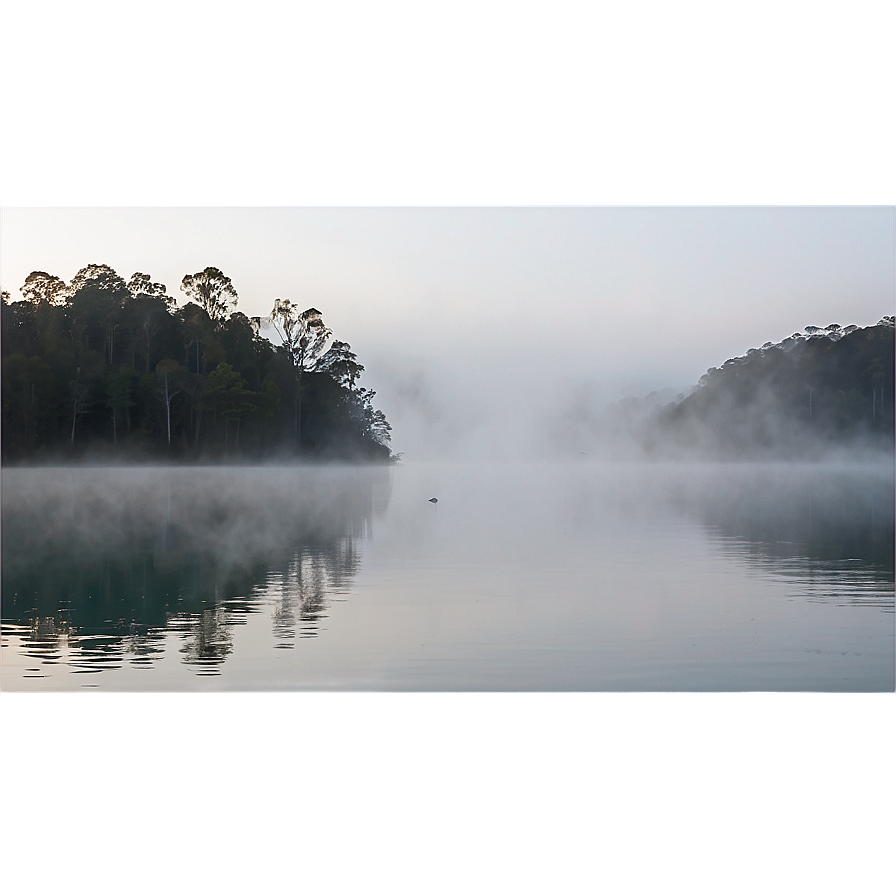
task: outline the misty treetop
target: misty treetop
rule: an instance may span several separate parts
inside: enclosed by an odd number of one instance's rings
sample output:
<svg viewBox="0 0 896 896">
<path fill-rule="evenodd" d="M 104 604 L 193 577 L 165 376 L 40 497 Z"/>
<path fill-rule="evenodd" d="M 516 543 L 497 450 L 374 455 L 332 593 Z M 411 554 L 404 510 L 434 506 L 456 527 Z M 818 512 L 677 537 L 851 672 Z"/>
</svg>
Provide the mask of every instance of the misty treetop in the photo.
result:
<svg viewBox="0 0 896 896">
<path fill-rule="evenodd" d="M 725 458 L 768 456 L 810 459 L 833 448 L 868 448 L 892 452 L 894 443 L 894 317 L 886 316 L 877 325 L 863 328 L 833 324 L 823 327 L 810 326 L 775 345 L 769 342 L 706 372 L 691 394 L 656 411 L 642 435 L 644 445 L 650 452 L 665 453 L 697 452 Z"/>
<path fill-rule="evenodd" d="M 20 290 L 24 300 L 13 302 L 5 290 L 2 296 L 2 448 L 4 461 L 80 455 L 97 449 L 130 455 L 169 456 L 185 459 L 233 456 L 391 460 L 391 428 L 382 412 L 373 407 L 374 392 L 356 385 L 363 370 L 349 344 L 335 339 L 316 308 L 300 311 L 290 300 L 277 298 L 268 318 L 251 318 L 235 310 L 239 297 L 230 279 L 214 266 L 184 277 L 180 287 L 188 301 L 182 306 L 146 273 L 136 272 L 127 281 L 107 265 L 92 264 L 80 270 L 69 283 L 41 270 L 29 274 Z M 273 323 L 283 342 L 277 346 L 259 334 L 263 322 Z"/>
<path fill-rule="evenodd" d="M 886 316 L 873 326 L 810 326 L 776 344 L 768 342 L 707 371 L 695 386 L 673 398 L 673 390 L 626 398 L 599 408 L 585 397 L 573 395 L 569 404 L 558 413 L 555 427 L 564 440 L 555 442 L 559 450 L 613 459 L 795 461 L 814 461 L 835 456 L 839 459 L 871 455 L 892 457 L 894 449 L 894 317 Z"/>
</svg>

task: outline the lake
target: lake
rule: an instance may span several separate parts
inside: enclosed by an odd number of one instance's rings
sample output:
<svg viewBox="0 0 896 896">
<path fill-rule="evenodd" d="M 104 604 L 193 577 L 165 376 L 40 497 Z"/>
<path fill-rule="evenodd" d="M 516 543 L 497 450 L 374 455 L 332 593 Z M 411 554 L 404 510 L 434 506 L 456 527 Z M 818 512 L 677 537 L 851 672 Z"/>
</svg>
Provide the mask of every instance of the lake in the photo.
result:
<svg viewBox="0 0 896 896">
<path fill-rule="evenodd" d="M 445 464 L 402 463 L 393 467 L 6 467 L 2 474 L 2 689 L 9 691 L 65 690 L 686 691 L 894 691 L 894 479 L 892 462 L 862 465 L 604 464 L 583 460 L 569 463 Z"/>
</svg>

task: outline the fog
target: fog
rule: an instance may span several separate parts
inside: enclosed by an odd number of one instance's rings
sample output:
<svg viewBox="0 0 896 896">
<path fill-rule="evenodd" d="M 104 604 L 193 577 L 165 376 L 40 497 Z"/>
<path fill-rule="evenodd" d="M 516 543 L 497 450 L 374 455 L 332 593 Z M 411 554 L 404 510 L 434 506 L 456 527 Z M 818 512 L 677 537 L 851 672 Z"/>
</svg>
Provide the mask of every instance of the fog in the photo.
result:
<svg viewBox="0 0 896 896">
<path fill-rule="evenodd" d="M 432 557 L 478 564 L 528 563 L 534 554 L 557 558 L 594 549 L 619 526 L 680 524 L 682 519 L 762 545 L 791 545 L 795 551 L 855 555 L 893 569 L 893 463 L 740 464 L 601 462 L 581 458 L 567 462 L 446 463 L 409 462 L 396 466 L 331 466 L 49 467 L 7 468 L 3 474 L 3 524 L 4 576 L 22 565 L 78 566 L 84 559 L 146 554 L 170 564 L 203 562 L 224 576 L 239 568 L 285 563 L 301 548 L 331 553 L 349 546 L 359 561 L 366 545 L 383 545 L 412 566 Z"/>
<path fill-rule="evenodd" d="M 174 554 L 181 550 L 215 559 L 216 564 L 238 566 L 258 557 L 267 558 L 287 554 L 298 544 L 334 545 L 343 539 L 363 539 L 376 516 L 381 516 L 389 498 L 389 471 L 383 467 L 276 466 L 93 466 L 84 464 L 75 466 L 48 466 L 6 470 L 3 476 L 4 561 L 14 564 L 20 555 L 35 553 L 43 557 L 96 555 L 133 550 L 157 550 Z"/>
</svg>

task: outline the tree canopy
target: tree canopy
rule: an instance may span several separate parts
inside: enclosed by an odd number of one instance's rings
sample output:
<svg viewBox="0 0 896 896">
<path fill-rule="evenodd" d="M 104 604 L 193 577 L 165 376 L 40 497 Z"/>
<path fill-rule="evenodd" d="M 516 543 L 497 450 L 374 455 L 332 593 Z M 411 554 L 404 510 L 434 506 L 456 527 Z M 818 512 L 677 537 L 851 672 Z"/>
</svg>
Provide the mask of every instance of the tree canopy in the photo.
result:
<svg viewBox="0 0 896 896">
<path fill-rule="evenodd" d="M 356 385 L 363 368 L 347 343 L 336 341 L 317 308 L 301 312 L 287 299 L 276 300 L 271 318 L 283 340 L 278 346 L 259 334 L 259 321 L 232 309 L 239 297 L 229 277 L 213 266 L 183 278 L 181 288 L 189 301 L 179 308 L 165 286 L 139 271 L 126 280 L 107 265 L 91 264 L 81 269 L 69 283 L 41 270 L 30 273 L 21 288 L 22 301 L 14 301 L 5 290 L 2 299 L 2 449 L 4 461 L 26 461 L 100 451 L 147 458 L 283 457 L 390 460 L 390 426 L 372 404 L 373 393 Z"/>
<path fill-rule="evenodd" d="M 702 453 L 726 458 L 770 456 L 805 460 L 836 446 L 892 450 L 894 439 L 894 320 L 890 315 L 871 327 L 810 326 L 776 345 L 768 343 L 706 372 L 692 393 L 656 412 L 644 437 L 646 447 L 659 454 Z"/>
<path fill-rule="evenodd" d="M 238 303 L 238 296 L 229 277 L 225 276 L 218 268 L 208 267 L 202 271 L 191 275 L 185 275 L 181 284 L 181 290 L 186 293 L 187 297 L 199 304 L 216 324 L 224 321 L 228 305 L 235 307 Z"/>
</svg>

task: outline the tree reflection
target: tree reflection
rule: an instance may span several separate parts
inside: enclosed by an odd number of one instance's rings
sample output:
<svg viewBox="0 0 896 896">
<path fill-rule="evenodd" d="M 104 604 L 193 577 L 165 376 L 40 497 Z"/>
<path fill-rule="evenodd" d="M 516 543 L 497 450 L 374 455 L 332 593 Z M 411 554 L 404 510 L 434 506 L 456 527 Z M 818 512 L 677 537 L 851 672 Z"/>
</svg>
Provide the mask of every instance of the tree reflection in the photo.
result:
<svg viewBox="0 0 896 896">
<path fill-rule="evenodd" d="M 320 621 L 326 617 L 327 595 L 346 591 L 360 564 L 360 558 L 353 538 L 348 536 L 331 548 L 304 545 L 296 553 L 286 568 L 281 570 L 274 589 L 280 593 L 272 618 L 274 635 L 279 647 L 293 647 L 296 637 L 314 637 L 318 634 Z"/>
<path fill-rule="evenodd" d="M 733 473 L 730 469 L 700 481 L 700 485 L 680 489 L 676 501 L 707 526 L 714 535 L 735 543 L 742 556 L 779 574 L 804 576 L 808 567 L 824 573 L 824 582 L 835 583 L 825 594 L 815 593 L 807 599 L 830 599 L 893 610 L 894 537 L 894 487 L 892 471 L 882 469 L 758 466 Z M 852 592 L 863 595 L 861 601 L 851 599 Z M 881 589 L 868 588 L 870 582 L 879 582 Z"/>
<path fill-rule="evenodd" d="M 198 615 L 191 615 L 184 618 L 186 637 L 180 650 L 185 662 L 198 665 L 212 671 L 218 667 L 232 651 L 233 645 L 229 615 L 225 607 L 218 605 L 202 610 Z"/>
<path fill-rule="evenodd" d="M 51 662 L 57 662 L 61 656 L 61 650 L 67 643 L 69 628 L 62 614 L 58 616 L 36 616 L 27 620 L 28 626 L 23 639 L 29 653 L 35 657 Z"/>
<path fill-rule="evenodd" d="M 168 631 L 182 635 L 181 660 L 205 673 L 216 671 L 233 651 L 233 627 L 265 608 L 272 583 L 279 592 L 273 616 L 274 638 L 281 644 L 318 634 L 330 593 L 348 590 L 360 563 L 358 538 L 371 529 L 374 505 L 383 510 L 389 479 L 388 469 L 288 468 L 270 470 L 225 468 L 153 470 L 4 470 L 2 579 L 3 625 L 18 628 L 25 650 L 37 659 L 56 663 L 67 649 L 72 666 L 103 668 L 129 659 L 133 665 L 149 666 L 162 658 Z"/>
</svg>

